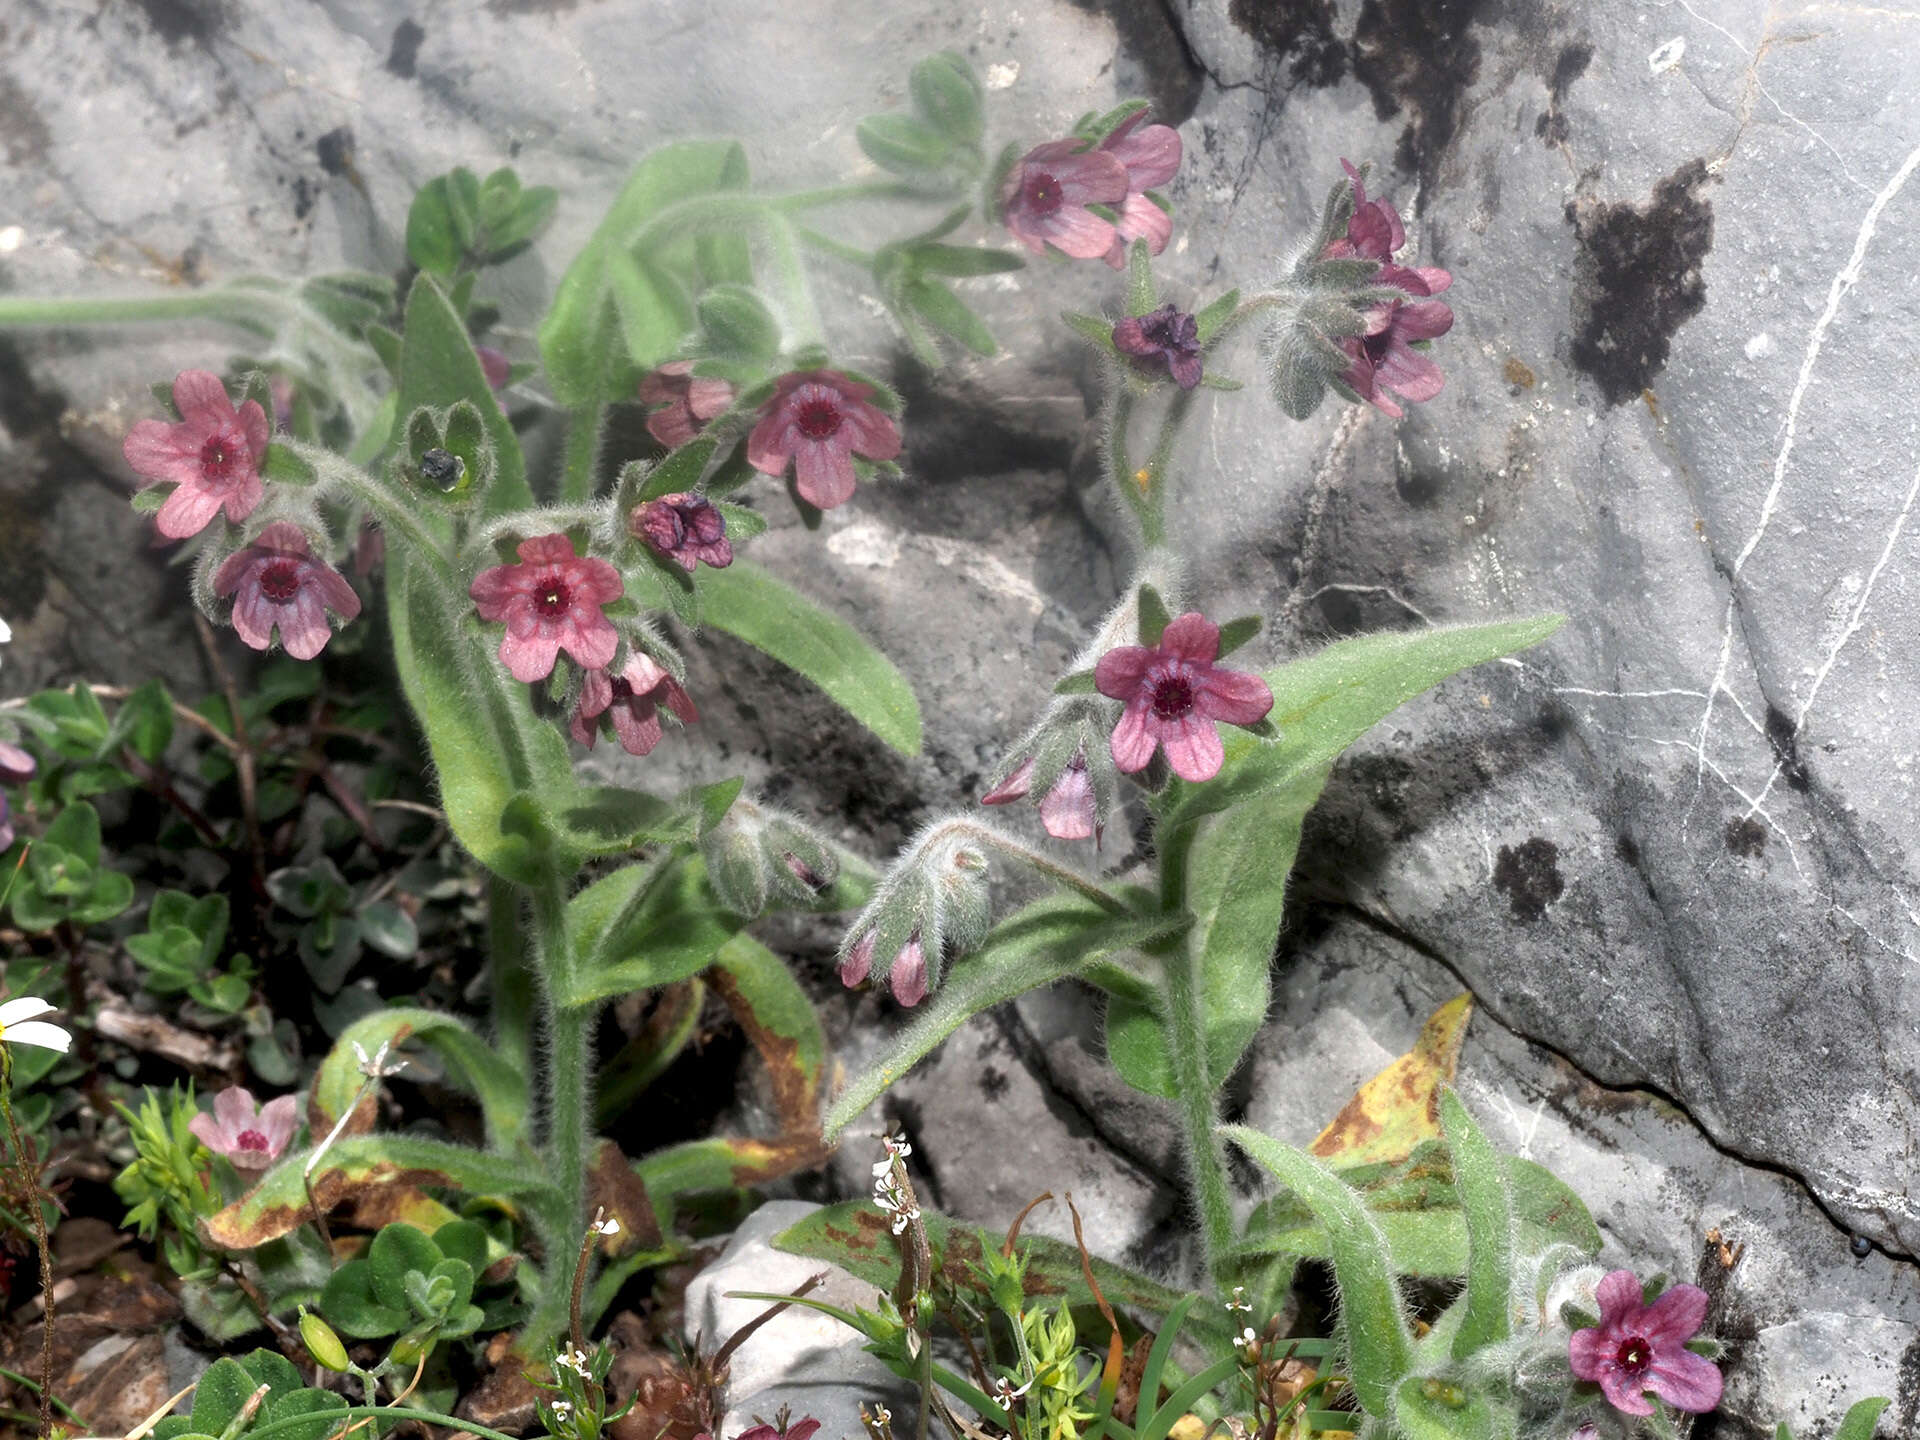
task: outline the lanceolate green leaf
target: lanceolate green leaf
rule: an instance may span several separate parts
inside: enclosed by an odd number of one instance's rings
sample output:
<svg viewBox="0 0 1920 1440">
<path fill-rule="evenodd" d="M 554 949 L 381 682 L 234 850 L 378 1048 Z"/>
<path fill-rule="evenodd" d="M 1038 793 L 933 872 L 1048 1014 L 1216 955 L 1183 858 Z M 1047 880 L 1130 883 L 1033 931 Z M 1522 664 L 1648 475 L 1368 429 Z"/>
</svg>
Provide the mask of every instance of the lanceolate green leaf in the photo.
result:
<svg viewBox="0 0 1920 1440">
<path fill-rule="evenodd" d="M 1168 932 L 1168 920 L 1117 917 L 1080 896 L 1061 894 L 1036 902 L 996 925 L 980 951 L 958 962 L 940 989 L 916 1011 L 913 1020 L 893 1037 L 874 1065 L 853 1080 L 836 1100 L 826 1119 L 826 1134 L 832 1139 L 893 1083 L 970 1017 L 1009 999 L 1071 975 L 1112 951 L 1143 945 Z"/>
<path fill-rule="evenodd" d="M 528 1081 L 461 1019 L 445 1013 L 414 1008 L 396 1008 L 370 1013 L 344 1030 L 316 1073 L 308 1100 L 312 1132 L 321 1136 L 354 1104 L 363 1082 L 355 1046 L 371 1057 L 384 1044 L 397 1049 L 410 1040 L 436 1050 L 445 1064 L 450 1082 L 476 1096 L 485 1118 L 489 1148 L 508 1152 L 525 1136 L 529 1109 Z"/>
<path fill-rule="evenodd" d="M 1880 1414 L 1891 1402 L 1886 1398 L 1876 1397 L 1857 1402 L 1850 1407 L 1834 1435 L 1833 1440 L 1871 1440 Z"/>
<path fill-rule="evenodd" d="M 459 314 L 431 277 L 421 274 L 409 292 L 405 314 L 398 403 L 391 444 L 405 443 L 404 425 L 415 409 L 424 406 L 447 407 L 464 398 L 480 412 L 494 452 L 496 472 L 485 503 L 488 515 L 499 515 L 533 504 L 517 435 L 499 408 Z"/>
<path fill-rule="evenodd" d="M 896 667 L 852 627 L 813 604 L 776 578 L 747 561 L 737 559 L 729 568 L 703 570 L 700 582 L 703 620 L 766 652 L 810 680 L 875 735 L 903 754 L 917 755 L 921 740 L 921 720 L 916 697 Z"/>
<path fill-rule="evenodd" d="M 1352 1388 L 1364 1411 L 1380 1420 L 1389 1417 L 1394 1388 L 1408 1373 L 1412 1357 L 1412 1342 L 1395 1285 L 1389 1243 L 1358 1195 L 1331 1171 L 1305 1153 L 1246 1126 L 1226 1126 L 1221 1132 L 1295 1193 L 1325 1226 L 1348 1340 Z"/>
<path fill-rule="evenodd" d="M 588 886 L 568 904 L 567 921 L 570 950 L 581 959 L 554 997 L 563 1005 L 578 1006 L 687 978 L 711 965 L 716 951 L 739 931 L 744 921 L 727 910 L 707 884 L 705 866 L 698 854 L 670 855 L 653 863 L 628 866 Z"/>
<path fill-rule="evenodd" d="M 811 1129 L 818 1124 L 818 1100 L 825 1074 L 827 1047 L 816 1009 L 782 958 L 744 932 L 723 944 L 715 955 L 710 982 L 719 990 L 765 1063 L 775 1108 L 782 1121 Z"/>
<path fill-rule="evenodd" d="M 1452 1382 L 1422 1377 L 1409 1377 L 1398 1386 L 1393 1398 L 1393 1420 L 1406 1440 L 1493 1440 L 1501 1434 L 1495 1413 L 1487 1398 L 1475 1390 Z M 1504 1434 L 1513 1434 L 1510 1415 Z"/>
<path fill-rule="evenodd" d="M 1453 1342 L 1453 1356 L 1460 1361 L 1483 1347 L 1508 1337 L 1514 1236 L 1512 1201 L 1506 1171 L 1501 1159 L 1455 1093 L 1449 1088 L 1440 1095 L 1441 1120 L 1451 1155 L 1455 1184 L 1468 1235 L 1467 1280 L 1463 1316 Z"/>
</svg>

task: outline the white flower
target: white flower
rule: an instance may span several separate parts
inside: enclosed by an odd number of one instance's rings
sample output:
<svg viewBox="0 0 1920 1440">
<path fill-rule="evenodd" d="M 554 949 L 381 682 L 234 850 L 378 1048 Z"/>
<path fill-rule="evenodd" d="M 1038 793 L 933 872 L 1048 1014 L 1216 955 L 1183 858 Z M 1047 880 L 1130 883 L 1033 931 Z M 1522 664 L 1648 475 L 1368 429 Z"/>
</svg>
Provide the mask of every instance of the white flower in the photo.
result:
<svg viewBox="0 0 1920 1440">
<path fill-rule="evenodd" d="M 570 1402 L 563 1400 L 556 1400 L 551 1403 L 551 1409 L 556 1419 L 565 1420 L 571 1415 L 573 1407 Z"/>
<path fill-rule="evenodd" d="M 1234 1312 L 1250 1313 L 1253 1305 L 1245 1299 L 1245 1286 L 1235 1285 L 1232 1291 L 1232 1300 L 1228 1302 L 1226 1308 Z"/>
<path fill-rule="evenodd" d="M 618 1235 L 621 1231 L 621 1227 L 617 1219 L 609 1216 L 604 1216 L 604 1212 L 596 1211 L 595 1219 L 591 1227 L 594 1232 L 602 1236 L 609 1237 Z"/>
<path fill-rule="evenodd" d="M 0 645 L 11 641 L 12 635 L 10 627 L 4 619 L 0 619 Z"/>
<path fill-rule="evenodd" d="M 355 1053 L 359 1072 L 368 1079 L 381 1079 L 402 1073 L 407 1063 L 403 1058 L 388 1065 L 389 1042 L 383 1040 L 371 1058 L 357 1040 L 351 1043 Z"/>
<path fill-rule="evenodd" d="M 569 1343 L 557 1354 L 555 1365 L 565 1366 L 584 1378 L 590 1378 L 588 1365 L 589 1359 L 588 1354 Z"/>
<path fill-rule="evenodd" d="M 1258 1337 L 1254 1329 L 1250 1326 L 1243 1329 L 1238 1344 L 1251 1350 L 1259 1345 Z"/>
<path fill-rule="evenodd" d="M 36 1046 L 65 1053 L 70 1049 L 72 1038 L 69 1032 L 59 1026 L 35 1018 L 55 1011 L 57 1007 L 39 997 L 23 996 L 0 1004 L 0 1042 Z"/>
</svg>

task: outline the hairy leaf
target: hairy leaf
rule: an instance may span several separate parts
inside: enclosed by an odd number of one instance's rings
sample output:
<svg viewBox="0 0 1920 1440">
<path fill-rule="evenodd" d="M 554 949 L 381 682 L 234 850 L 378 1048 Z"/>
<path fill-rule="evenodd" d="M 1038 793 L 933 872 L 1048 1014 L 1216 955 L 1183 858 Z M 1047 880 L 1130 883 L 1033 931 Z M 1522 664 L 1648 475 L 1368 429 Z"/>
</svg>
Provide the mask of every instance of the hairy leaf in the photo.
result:
<svg viewBox="0 0 1920 1440">
<path fill-rule="evenodd" d="M 477 1097 L 485 1120 L 489 1147 L 505 1153 L 525 1138 L 530 1106 L 527 1079 L 501 1056 L 463 1020 L 448 1013 L 412 1008 L 379 1009 L 351 1024 L 341 1035 L 316 1072 L 309 1096 L 309 1126 L 316 1140 L 324 1136 L 356 1100 L 363 1082 L 356 1045 L 370 1058 L 385 1044 L 398 1054 L 410 1039 L 435 1050 L 446 1065 L 448 1081 Z"/>
</svg>

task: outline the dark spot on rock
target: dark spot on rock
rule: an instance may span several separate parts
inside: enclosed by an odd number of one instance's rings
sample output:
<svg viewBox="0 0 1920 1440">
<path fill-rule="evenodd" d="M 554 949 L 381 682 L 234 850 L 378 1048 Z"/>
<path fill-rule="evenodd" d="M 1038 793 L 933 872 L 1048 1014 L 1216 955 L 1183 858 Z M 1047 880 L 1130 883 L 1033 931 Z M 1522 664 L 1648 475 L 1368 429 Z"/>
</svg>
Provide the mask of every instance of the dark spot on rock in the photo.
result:
<svg viewBox="0 0 1920 1440">
<path fill-rule="evenodd" d="M 1751 816 L 1736 816 L 1729 819 L 1724 829 L 1724 840 L 1727 850 L 1734 855 L 1751 859 L 1760 857 L 1765 851 L 1768 838 L 1766 827 Z"/>
<path fill-rule="evenodd" d="M 1902 1351 L 1896 1370 L 1897 1379 L 1896 1402 L 1898 1413 L 1892 1427 L 1892 1434 L 1913 1433 L 1916 1422 L 1920 1422 L 1920 1338 L 1916 1338 Z"/>
<path fill-rule="evenodd" d="M 0 75 L 0 149 L 9 167 L 24 171 L 40 167 L 50 153 L 52 138 L 50 130 L 23 90 L 8 76 Z"/>
<path fill-rule="evenodd" d="M 1365 0 L 1351 46 L 1353 73 L 1369 89 L 1377 116 L 1384 121 L 1405 111 L 1411 116 L 1394 155 L 1398 168 L 1422 176 L 1421 205 L 1436 181 L 1439 164 L 1458 127 L 1461 101 L 1478 77 L 1481 48 L 1471 30 L 1487 0 Z"/>
<path fill-rule="evenodd" d="M 1538 378 L 1533 370 L 1516 356 L 1509 356 L 1503 366 L 1503 376 L 1509 384 L 1515 388 L 1514 393 L 1534 388 Z"/>
<path fill-rule="evenodd" d="M 1346 71 L 1348 53 L 1334 32 L 1334 7 L 1330 0 L 1231 0 L 1228 17 L 1236 26 L 1282 61 L 1291 60 L 1289 70 L 1294 79 L 1319 88 L 1337 82 Z"/>
<path fill-rule="evenodd" d="M 1140 69 L 1136 77 L 1121 76 L 1122 94 L 1138 86 L 1152 102 L 1154 119 L 1177 127 L 1195 112 L 1205 75 L 1175 20 L 1173 8 L 1160 0 L 1071 0 L 1077 8 L 1110 17 L 1114 23 L 1123 55 Z"/>
<path fill-rule="evenodd" d="M 1865 1259 L 1870 1255 L 1873 1249 L 1873 1242 L 1864 1235 L 1855 1234 L 1851 1239 L 1849 1248 L 1853 1256 L 1857 1259 Z"/>
<path fill-rule="evenodd" d="M 1775 706 L 1769 704 L 1765 719 L 1765 734 L 1781 772 L 1781 776 L 1792 789 L 1804 792 L 1809 788 L 1809 776 L 1798 754 L 1796 726 L 1794 721 Z"/>
<path fill-rule="evenodd" d="M 224 17 L 217 0 L 136 0 L 156 32 L 170 46 L 185 39 L 204 45 L 217 34 Z"/>
<path fill-rule="evenodd" d="M 1009 1087 L 1009 1082 L 1004 1072 L 996 1066 L 986 1065 L 981 1069 L 979 1082 L 983 1096 L 989 1100 L 997 1100 L 1005 1094 Z"/>
<path fill-rule="evenodd" d="M 329 175 L 339 176 L 347 174 L 353 163 L 355 145 L 352 128 L 342 125 L 319 136 L 315 143 L 316 154 L 322 169 Z"/>
<path fill-rule="evenodd" d="M 1534 923 L 1543 918 L 1548 907 L 1564 893 L 1565 884 L 1557 865 L 1558 847 L 1542 837 L 1532 837 L 1518 847 L 1502 846 L 1497 854 L 1493 877 L 1494 886 L 1507 895 L 1513 915 L 1523 923 Z"/>
<path fill-rule="evenodd" d="M 1064 433 L 1027 429 L 1009 421 L 1007 408 L 981 390 L 934 376 L 904 353 L 895 366 L 895 383 L 905 405 L 920 419 L 906 434 L 916 477 L 937 484 L 1029 470 L 1048 472 L 1065 471 L 1073 459 L 1074 446 Z"/>
<path fill-rule="evenodd" d="M 305 175 L 296 177 L 294 184 L 295 218 L 303 221 L 312 210 L 315 198 L 315 187 Z"/>
<path fill-rule="evenodd" d="M 1572 83 L 1586 72 L 1592 59 L 1594 47 L 1585 42 L 1577 42 L 1564 47 L 1556 61 L 1551 81 L 1551 93 L 1556 104 L 1564 99 Z"/>
<path fill-rule="evenodd" d="M 418 51 L 425 37 L 425 30 L 411 19 L 403 19 L 395 28 L 391 40 L 389 55 L 385 63 L 385 69 L 402 78 L 414 78 Z"/>
<path fill-rule="evenodd" d="M 1575 294 L 1573 364 L 1597 381 L 1608 404 L 1618 406 L 1640 395 L 1667 361 L 1673 334 L 1704 307 L 1706 289 L 1701 267 L 1713 241 L 1713 207 L 1694 193 L 1708 178 L 1704 162 L 1696 159 L 1659 183 L 1645 209 L 1624 202 L 1567 211 L 1581 245 L 1580 275 Z"/>
<path fill-rule="evenodd" d="M 1623 832 L 1616 837 L 1615 848 L 1616 856 L 1624 863 L 1637 869 L 1641 863 L 1642 855 L 1638 845 L 1631 835 Z"/>
<path fill-rule="evenodd" d="M 1447 478 L 1443 470 L 1437 467 L 1421 468 L 1410 467 L 1396 475 L 1396 491 L 1404 502 L 1418 508 L 1428 508 L 1438 503 L 1447 490 Z"/>
</svg>

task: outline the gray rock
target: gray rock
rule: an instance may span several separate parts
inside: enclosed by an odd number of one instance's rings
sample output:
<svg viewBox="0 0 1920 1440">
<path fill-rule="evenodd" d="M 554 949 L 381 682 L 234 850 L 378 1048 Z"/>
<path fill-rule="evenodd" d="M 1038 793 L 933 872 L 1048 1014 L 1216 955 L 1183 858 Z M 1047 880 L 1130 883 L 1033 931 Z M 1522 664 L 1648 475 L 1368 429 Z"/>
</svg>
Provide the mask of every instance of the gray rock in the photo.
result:
<svg viewBox="0 0 1920 1440">
<path fill-rule="evenodd" d="M 732 1353 L 724 1440 L 789 1406 L 795 1419 L 810 1416 L 821 1421 L 824 1437 L 861 1436 L 860 1406 L 885 1403 L 898 1414 L 913 1413 L 918 1393 L 902 1384 L 879 1360 L 863 1351 L 860 1333 L 833 1318 L 794 1305 L 765 1324 Z M 713 1347 L 768 1309 L 768 1301 L 729 1298 L 729 1291 L 788 1292 L 823 1271 L 829 1277 L 810 1296 L 846 1309 L 875 1308 L 877 1291 L 841 1269 L 773 1249 L 769 1241 L 818 1207 L 798 1201 L 771 1201 L 754 1212 L 737 1230 L 720 1256 L 690 1283 L 686 1293 L 686 1340 Z"/>
</svg>

